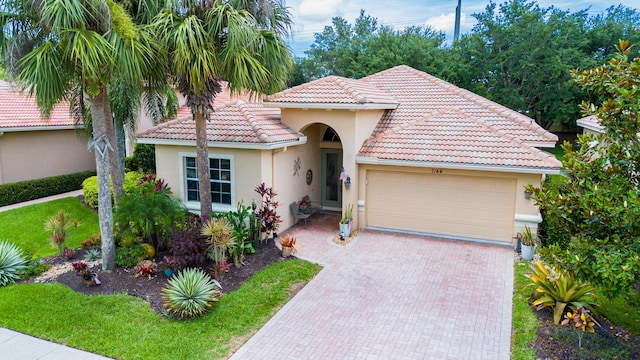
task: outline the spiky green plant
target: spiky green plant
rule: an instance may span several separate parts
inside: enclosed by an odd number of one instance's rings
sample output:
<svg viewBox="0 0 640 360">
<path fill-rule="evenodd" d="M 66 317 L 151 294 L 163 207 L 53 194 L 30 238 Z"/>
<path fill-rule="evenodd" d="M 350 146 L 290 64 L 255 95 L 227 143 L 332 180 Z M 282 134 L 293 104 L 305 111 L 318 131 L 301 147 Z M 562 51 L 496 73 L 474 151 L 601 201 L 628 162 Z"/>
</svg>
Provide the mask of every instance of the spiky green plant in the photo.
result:
<svg viewBox="0 0 640 360">
<path fill-rule="evenodd" d="M 211 218 L 203 224 L 201 234 L 208 237 L 207 241 L 209 244 L 213 255 L 213 259 L 217 264 L 225 260 L 227 251 L 235 245 L 236 240 L 233 233 L 233 228 L 225 218 Z"/>
<path fill-rule="evenodd" d="M 68 231 L 72 228 L 76 229 L 79 225 L 79 222 L 71 218 L 68 213 L 64 210 L 59 210 L 56 214 L 52 216 L 46 221 L 45 225 L 45 229 L 51 233 L 51 241 L 54 246 L 58 247 L 59 253 L 61 256 L 64 253 L 66 236 Z"/>
<path fill-rule="evenodd" d="M 2 239 L 0 242 L 0 286 L 4 286 L 14 282 L 20 278 L 19 271 L 26 269 L 27 261 L 23 256 L 18 246 Z"/>
<path fill-rule="evenodd" d="M 93 249 L 88 250 L 85 255 L 84 258 L 85 261 L 95 261 L 100 259 L 101 257 L 101 253 L 98 249 L 94 248 L 91 248 Z"/>
<path fill-rule="evenodd" d="M 580 307 L 587 308 L 593 312 L 597 306 L 595 299 L 595 288 L 589 284 L 578 281 L 569 273 L 565 270 L 560 272 L 548 266 L 541 261 L 536 261 L 535 266 L 531 264 L 532 274 L 524 274 L 533 282 L 531 285 L 536 287 L 534 294 L 536 300 L 532 303 L 539 310 L 545 307 L 553 307 L 554 315 L 554 323 L 559 324 L 563 314 L 567 308 L 574 310 Z"/>
<path fill-rule="evenodd" d="M 200 269 L 194 268 L 187 268 L 178 273 L 176 276 L 168 280 L 168 285 L 163 290 L 164 305 L 169 314 L 176 316 L 183 319 L 201 316 L 211 307 L 213 302 L 217 300 L 221 286 L 207 274 Z"/>
</svg>

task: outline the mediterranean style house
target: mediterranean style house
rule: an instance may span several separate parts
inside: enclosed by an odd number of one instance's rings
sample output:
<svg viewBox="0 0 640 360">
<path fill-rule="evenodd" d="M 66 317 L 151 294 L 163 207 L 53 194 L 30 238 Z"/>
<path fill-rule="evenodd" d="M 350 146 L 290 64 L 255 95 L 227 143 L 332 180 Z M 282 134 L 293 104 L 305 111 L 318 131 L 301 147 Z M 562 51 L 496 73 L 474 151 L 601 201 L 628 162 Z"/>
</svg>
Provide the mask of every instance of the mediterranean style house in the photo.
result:
<svg viewBox="0 0 640 360">
<path fill-rule="evenodd" d="M 342 211 L 353 204 L 355 226 L 429 234 L 456 239 L 511 244 L 515 235 L 526 225 L 535 229 L 542 219 L 537 208 L 524 190 L 526 184 L 540 186 L 546 174 L 559 174 L 562 164 L 551 155 L 539 149 L 554 147 L 558 138 L 539 126 L 530 118 L 423 72 L 401 65 L 358 80 L 329 76 L 285 90 L 256 103 L 235 101 L 216 107 L 208 124 L 209 158 L 214 211 L 235 210 L 237 201 L 260 201 L 254 189 L 261 181 L 273 187 L 281 205 L 278 210 L 283 219 L 282 229 L 294 225 L 294 218 L 287 205 L 306 195 L 326 208 Z M 199 210 L 196 161 L 195 126 L 190 113 L 138 133 L 138 142 L 156 145 L 157 176 L 165 180 L 191 211 Z"/>
</svg>

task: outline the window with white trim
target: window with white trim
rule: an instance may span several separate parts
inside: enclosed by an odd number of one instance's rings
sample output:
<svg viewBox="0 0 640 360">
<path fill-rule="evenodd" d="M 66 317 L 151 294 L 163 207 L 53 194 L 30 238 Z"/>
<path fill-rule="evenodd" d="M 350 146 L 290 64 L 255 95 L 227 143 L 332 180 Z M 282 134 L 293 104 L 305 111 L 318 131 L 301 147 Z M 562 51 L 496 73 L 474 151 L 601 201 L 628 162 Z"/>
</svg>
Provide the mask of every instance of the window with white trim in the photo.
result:
<svg viewBox="0 0 640 360">
<path fill-rule="evenodd" d="M 213 204 L 227 205 L 231 205 L 233 200 L 233 188 L 232 184 L 233 172 L 233 158 L 224 156 L 226 157 L 213 157 L 209 158 L 209 167 L 211 187 L 211 196 Z M 185 189 L 185 196 L 187 201 L 199 201 L 199 191 L 197 165 L 197 160 L 195 157 L 185 156 L 184 159 Z"/>
</svg>

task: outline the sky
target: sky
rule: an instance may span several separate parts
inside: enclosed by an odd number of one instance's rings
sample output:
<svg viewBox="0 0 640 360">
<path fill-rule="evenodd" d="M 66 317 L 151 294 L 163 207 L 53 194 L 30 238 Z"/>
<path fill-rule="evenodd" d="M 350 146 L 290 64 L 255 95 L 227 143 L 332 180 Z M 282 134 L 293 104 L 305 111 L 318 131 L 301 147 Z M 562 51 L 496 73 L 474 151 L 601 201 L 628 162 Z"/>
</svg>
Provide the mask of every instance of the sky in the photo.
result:
<svg viewBox="0 0 640 360">
<path fill-rule="evenodd" d="M 378 19 L 378 23 L 402 29 L 408 26 L 417 25 L 423 26 L 428 25 L 445 33 L 449 42 L 453 38 L 455 11 L 458 0 L 357 0 L 286 0 L 286 4 L 290 9 L 294 23 L 292 34 L 289 45 L 294 55 L 303 57 L 305 52 L 314 41 L 314 33 L 322 32 L 324 27 L 330 25 L 333 17 L 340 16 L 353 25 L 362 8 L 366 14 Z M 570 0 L 537 0 L 538 5 L 543 8 L 553 6 L 561 10 L 567 10 L 575 12 L 588 8 L 589 15 L 597 15 L 610 6 L 619 4 L 640 10 L 640 0 L 586 0 L 582 1 Z M 483 12 L 490 0 L 461 0 L 461 34 L 469 33 L 475 24 L 475 19 L 471 14 Z M 499 4 L 505 0 L 493 0 Z"/>
</svg>

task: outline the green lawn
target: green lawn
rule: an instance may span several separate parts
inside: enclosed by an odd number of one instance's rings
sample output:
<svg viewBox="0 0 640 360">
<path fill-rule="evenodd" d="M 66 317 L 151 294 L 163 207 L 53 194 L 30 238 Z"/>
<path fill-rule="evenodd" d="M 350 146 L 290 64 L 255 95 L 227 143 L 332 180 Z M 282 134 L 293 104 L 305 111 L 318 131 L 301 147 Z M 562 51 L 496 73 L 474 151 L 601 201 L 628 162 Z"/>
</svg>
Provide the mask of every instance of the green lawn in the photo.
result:
<svg viewBox="0 0 640 360">
<path fill-rule="evenodd" d="M 48 218 L 53 215 L 61 209 L 67 211 L 72 218 L 80 221 L 80 225 L 75 231 L 71 230 L 67 237 L 67 247 L 76 248 L 80 246 L 80 242 L 95 233 L 99 232 L 98 215 L 85 207 L 78 198 L 70 197 L 47 202 L 36 204 L 3 212 L 0 212 L 0 224 L 4 224 L 0 228 L 0 239 L 7 240 L 18 245 L 28 253 L 40 257 L 44 257 L 56 254 L 58 249 L 49 242 L 49 233 L 45 230 L 44 225 Z"/>
<path fill-rule="evenodd" d="M 157 314 L 141 299 L 125 295 L 96 295 L 88 297 L 73 291 L 61 284 L 19 284 L 0 288 L 0 326 L 26 333 L 42 338 L 118 359 L 215 359 L 225 357 L 272 317 L 279 308 L 288 301 L 295 284 L 309 281 L 320 269 L 319 265 L 300 260 L 273 263 L 256 274 L 236 291 L 223 296 L 210 312 L 201 318 L 183 321 L 169 319 Z"/>
<path fill-rule="evenodd" d="M 512 360 L 524 359 L 529 360 L 535 358 L 535 353 L 529 344 L 536 341 L 536 329 L 539 325 L 536 314 L 532 310 L 529 305 L 529 298 L 534 288 L 525 288 L 531 281 L 523 275 L 530 271 L 529 262 L 521 261 L 514 264 L 514 284 L 513 305 L 512 328 Z"/>
</svg>

